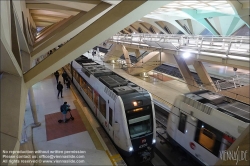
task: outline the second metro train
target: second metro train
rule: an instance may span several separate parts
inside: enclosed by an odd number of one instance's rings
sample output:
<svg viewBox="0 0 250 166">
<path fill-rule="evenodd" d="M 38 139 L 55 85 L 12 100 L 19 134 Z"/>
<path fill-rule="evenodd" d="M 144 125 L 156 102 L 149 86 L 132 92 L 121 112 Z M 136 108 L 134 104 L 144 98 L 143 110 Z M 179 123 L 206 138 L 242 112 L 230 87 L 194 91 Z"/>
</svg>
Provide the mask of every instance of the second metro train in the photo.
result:
<svg viewBox="0 0 250 166">
<path fill-rule="evenodd" d="M 120 153 L 134 163 L 150 161 L 154 156 L 153 150 L 156 142 L 156 132 L 155 111 L 152 97 L 149 92 L 133 83 L 121 77 L 115 73 L 101 65 L 81 55 L 79 58 L 64 67 L 64 68 L 78 90 L 88 104 L 92 111 L 111 138 Z"/>
<path fill-rule="evenodd" d="M 203 165 L 214 165 L 223 154 L 248 126 L 250 122 L 250 107 L 249 105 L 225 96 L 206 90 L 203 90 L 195 92 L 191 92 L 177 97 L 171 110 L 168 117 L 167 128 L 167 132 L 168 138 L 172 144 L 175 144 L 183 148 Z"/>
</svg>

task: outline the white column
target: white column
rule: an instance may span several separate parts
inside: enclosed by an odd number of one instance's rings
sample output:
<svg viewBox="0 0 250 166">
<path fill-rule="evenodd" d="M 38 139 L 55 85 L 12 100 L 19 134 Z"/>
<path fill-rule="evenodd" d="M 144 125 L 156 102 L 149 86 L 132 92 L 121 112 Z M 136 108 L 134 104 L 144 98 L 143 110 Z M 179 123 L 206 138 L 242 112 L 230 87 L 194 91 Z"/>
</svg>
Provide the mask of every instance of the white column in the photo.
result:
<svg viewBox="0 0 250 166">
<path fill-rule="evenodd" d="M 34 125 L 37 127 L 41 125 L 41 124 L 42 123 L 38 122 L 37 113 L 35 101 L 34 96 L 33 89 L 31 86 L 28 91 L 28 98 L 29 96 L 30 105 L 31 109 L 34 122 Z"/>
</svg>

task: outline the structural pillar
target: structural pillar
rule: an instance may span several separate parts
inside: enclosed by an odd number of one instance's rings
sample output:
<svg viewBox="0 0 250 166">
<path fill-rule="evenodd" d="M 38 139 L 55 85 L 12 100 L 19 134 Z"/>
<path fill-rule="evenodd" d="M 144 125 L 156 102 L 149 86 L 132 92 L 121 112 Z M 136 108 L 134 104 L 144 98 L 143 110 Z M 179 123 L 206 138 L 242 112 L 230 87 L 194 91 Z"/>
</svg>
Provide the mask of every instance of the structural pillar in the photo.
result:
<svg viewBox="0 0 250 166">
<path fill-rule="evenodd" d="M 41 124 L 42 123 L 38 122 L 37 113 L 36 106 L 35 102 L 34 95 L 32 87 L 30 87 L 28 91 L 28 94 L 30 105 L 31 110 L 33 118 L 34 123 L 34 127 L 37 127 L 41 125 Z M 30 53 L 26 52 L 22 50 L 21 51 L 22 58 L 23 68 L 23 72 L 26 72 L 27 71 L 32 67 L 31 62 Z"/>
<path fill-rule="evenodd" d="M 28 91 L 28 93 L 30 104 L 31 109 L 34 122 L 35 127 L 37 127 L 41 125 L 41 124 L 42 123 L 38 122 L 37 113 L 35 101 L 34 96 L 33 89 L 31 86 Z"/>
<path fill-rule="evenodd" d="M 129 54 L 125 46 L 123 44 L 122 49 L 123 53 L 128 67 L 128 73 L 130 73 L 132 65 L 131 66 L 131 61 L 129 55 Z"/>
<path fill-rule="evenodd" d="M 217 89 L 208 73 L 207 72 L 202 62 L 200 61 L 195 61 L 193 66 L 194 66 L 195 69 L 198 75 L 206 89 L 213 91 L 215 91 L 216 93 Z"/>
<path fill-rule="evenodd" d="M 140 55 L 140 53 L 139 49 L 137 49 L 136 48 L 135 53 L 137 59 Z"/>
<path fill-rule="evenodd" d="M 176 55 L 174 55 L 174 56 L 177 63 L 179 69 L 183 77 L 186 82 L 188 87 L 191 92 L 199 90 L 199 87 L 193 77 L 192 74 L 189 69 L 185 61 L 181 56 L 181 55 L 178 54 L 178 51 Z"/>
</svg>

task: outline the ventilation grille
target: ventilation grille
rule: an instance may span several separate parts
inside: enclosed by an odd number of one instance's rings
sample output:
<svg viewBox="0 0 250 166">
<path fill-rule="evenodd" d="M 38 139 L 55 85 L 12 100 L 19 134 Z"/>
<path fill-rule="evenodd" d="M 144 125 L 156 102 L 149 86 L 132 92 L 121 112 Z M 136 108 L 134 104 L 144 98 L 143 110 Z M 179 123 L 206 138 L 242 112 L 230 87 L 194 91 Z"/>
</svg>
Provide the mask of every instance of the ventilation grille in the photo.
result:
<svg viewBox="0 0 250 166">
<path fill-rule="evenodd" d="M 105 87 L 104 92 L 114 100 L 116 100 L 117 96 L 116 94 L 107 87 Z"/>
<path fill-rule="evenodd" d="M 197 101 L 189 98 L 187 97 L 185 97 L 183 102 L 201 111 L 209 115 L 211 114 L 213 108 L 211 108 L 205 105 L 204 104 Z"/>
</svg>

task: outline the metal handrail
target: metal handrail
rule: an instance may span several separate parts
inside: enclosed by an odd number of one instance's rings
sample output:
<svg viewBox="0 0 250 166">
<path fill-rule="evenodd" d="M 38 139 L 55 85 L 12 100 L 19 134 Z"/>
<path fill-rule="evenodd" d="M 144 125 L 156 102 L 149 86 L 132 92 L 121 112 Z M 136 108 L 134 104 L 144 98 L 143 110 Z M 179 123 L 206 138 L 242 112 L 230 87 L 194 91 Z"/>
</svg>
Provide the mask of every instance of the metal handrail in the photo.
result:
<svg viewBox="0 0 250 166">
<path fill-rule="evenodd" d="M 225 55 L 225 57 L 232 56 L 230 55 L 236 56 L 240 56 L 237 54 L 241 53 L 240 54 L 247 58 L 246 61 L 249 61 L 249 46 L 250 42 L 249 41 L 249 37 L 243 36 L 224 37 L 218 36 L 204 36 L 196 35 L 198 36 L 190 35 L 186 35 L 158 34 L 130 34 L 128 35 L 119 35 L 113 36 L 108 40 L 110 41 L 120 43 L 128 43 L 130 44 L 137 43 L 138 46 L 148 45 L 147 42 L 167 43 L 165 42 L 171 43 L 177 48 L 182 50 L 180 51 L 185 51 L 182 49 L 190 49 L 190 47 L 193 51 L 197 51 L 198 54 L 203 53 L 210 52 L 212 53 L 217 52 L 218 54 Z"/>
</svg>

